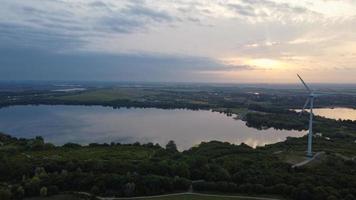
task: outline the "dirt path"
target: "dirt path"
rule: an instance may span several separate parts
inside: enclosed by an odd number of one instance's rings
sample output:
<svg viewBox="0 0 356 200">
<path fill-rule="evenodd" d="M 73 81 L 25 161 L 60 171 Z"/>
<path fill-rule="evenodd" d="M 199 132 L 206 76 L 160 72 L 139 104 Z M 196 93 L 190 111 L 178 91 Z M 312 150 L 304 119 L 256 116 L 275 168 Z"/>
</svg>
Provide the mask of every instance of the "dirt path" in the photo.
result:
<svg viewBox="0 0 356 200">
<path fill-rule="evenodd" d="M 305 165 L 313 161 L 318 158 L 322 155 L 326 153 L 324 152 L 319 152 L 317 153 L 311 158 L 305 160 L 299 163 L 293 165 L 292 168 L 300 167 Z"/>
</svg>

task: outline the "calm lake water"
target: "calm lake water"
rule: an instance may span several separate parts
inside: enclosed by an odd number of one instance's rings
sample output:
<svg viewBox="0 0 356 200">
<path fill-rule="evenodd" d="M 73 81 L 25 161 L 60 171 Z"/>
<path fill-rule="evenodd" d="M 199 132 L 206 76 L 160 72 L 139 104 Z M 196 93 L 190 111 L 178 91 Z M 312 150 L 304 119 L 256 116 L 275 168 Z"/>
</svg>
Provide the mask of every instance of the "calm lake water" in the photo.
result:
<svg viewBox="0 0 356 200">
<path fill-rule="evenodd" d="M 299 137 L 305 134 L 305 132 L 269 129 L 265 130 L 259 130 L 247 127 L 244 122 L 216 112 L 206 111 L 196 111 L 180 109 L 168 110 L 149 108 L 141 109 L 137 108 L 133 109 L 113 109 L 108 107 L 94 106 L 16 106 L 0 109 L 0 131 L 18 137 L 31 138 L 37 135 L 43 136 L 45 140 L 53 143 L 59 145 L 69 142 L 74 142 L 84 144 L 95 142 L 101 143 L 106 142 L 111 142 L 132 143 L 138 141 L 142 143 L 152 142 L 164 145 L 170 140 L 174 140 L 180 149 L 187 149 L 203 141 L 216 140 L 239 144 L 243 142 L 254 147 L 274 143 L 285 140 L 287 136 Z"/>
<path fill-rule="evenodd" d="M 313 111 L 314 114 L 328 118 L 335 119 L 341 119 L 346 120 L 348 119 L 352 120 L 356 120 L 356 109 L 348 108 L 314 108 Z M 299 109 L 295 111 L 300 111 Z"/>
</svg>

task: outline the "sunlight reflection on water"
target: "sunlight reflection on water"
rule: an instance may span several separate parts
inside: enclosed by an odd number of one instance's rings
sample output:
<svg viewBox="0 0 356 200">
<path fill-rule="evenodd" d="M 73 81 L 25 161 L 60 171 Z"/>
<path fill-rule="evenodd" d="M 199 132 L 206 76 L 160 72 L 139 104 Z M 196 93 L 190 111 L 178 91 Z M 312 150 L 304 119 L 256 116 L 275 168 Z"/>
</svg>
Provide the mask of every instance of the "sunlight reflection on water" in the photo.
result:
<svg viewBox="0 0 356 200">
<path fill-rule="evenodd" d="M 315 108 L 313 109 L 313 113 L 316 115 L 322 116 L 327 118 L 336 119 L 341 119 L 345 120 L 349 119 L 352 120 L 356 120 L 356 109 L 348 108 L 341 108 L 336 107 L 338 108 Z M 300 111 L 299 109 L 295 111 Z"/>
</svg>

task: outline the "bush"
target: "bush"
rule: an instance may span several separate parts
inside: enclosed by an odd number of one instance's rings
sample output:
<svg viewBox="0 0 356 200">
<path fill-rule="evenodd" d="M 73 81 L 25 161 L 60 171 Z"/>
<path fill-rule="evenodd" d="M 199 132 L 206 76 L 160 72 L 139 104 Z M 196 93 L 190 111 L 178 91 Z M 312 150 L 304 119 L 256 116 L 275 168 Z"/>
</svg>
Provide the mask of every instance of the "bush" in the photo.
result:
<svg viewBox="0 0 356 200">
<path fill-rule="evenodd" d="M 47 187 L 42 187 L 40 190 L 40 195 L 41 197 L 45 197 L 49 194 L 48 193 Z"/>
<path fill-rule="evenodd" d="M 174 188 L 175 190 L 179 190 L 183 191 L 184 190 L 188 190 L 191 185 L 191 181 L 185 178 L 177 177 L 175 177 L 173 182 Z"/>
<path fill-rule="evenodd" d="M 3 200 L 10 200 L 11 198 L 11 193 L 9 189 L 5 188 L 0 188 L 0 199 Z"/>
<path fill-rule="evenodd" d="M 12 195 L 14 199 L 22 199 L 24 197 L 25 193 L 24 188 L 21 186 L 13 186 L 12 189 Z"/>
<path fill-rule="evenodd" d="M 63 147 L 70 148 L 79 148 L 82 146 L 80 144 L 72 143 L 67 143 L 63 145 Z"/>
<path fill-rule="evenodd" d="M 98 195 L 100 192 L 100 190 L 98 186 L 94 185 L 91 189 L 91 193 L 94 195 Z"/>
<path fill-rule="evenodd" d="M 49 196 L 58 194 L 59 192 L 59 190 L 57 186 L 56 185 L 52 185 L 48 187 L 48 194 Z"/>
</svg>

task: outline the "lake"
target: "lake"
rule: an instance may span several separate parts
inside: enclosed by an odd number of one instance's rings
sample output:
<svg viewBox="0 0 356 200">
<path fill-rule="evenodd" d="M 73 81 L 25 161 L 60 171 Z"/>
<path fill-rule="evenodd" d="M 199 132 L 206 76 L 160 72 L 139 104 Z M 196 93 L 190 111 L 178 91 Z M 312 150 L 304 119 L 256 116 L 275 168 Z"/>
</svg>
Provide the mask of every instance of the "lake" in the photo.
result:
<svg viewBox="0 0 356 200">
<path fill-rule="evenodd" d="M 109 107 L 95 106 L 53 106 L 42 105 L 38 106 L 14 106 L 0 109 L 0 131 L 18 137 L 31 138 L 38 135 L 43 136 L 46 141 L 59 145 L 69 142 L 73 142 L 82 144 L 110 142 L 133 143 L 137 141 L 141 143 L 153 142 L 164 145 L 170 140 L 174 140 L 177 144 L 180 150 L 187 149 L 203 141 L 218 140 L 238 144 L 243 142 L 253 147 L 284 141 L 288 136 L 297 137 L 303 136 L 306 132 L 270 129 L 264 130 L 259 130 L 247 127 L 243 121 L 234 119 L 223 114 L 206 110 L 195 111 L 182 109 L 174 109 L 168 110 L 152 108 L 133 108 L 129 109 L 125 108 L 115 109 Z"/>
<path fill-rule="evenodd" d="M 348 119 L 352 120 L 356 120 L 356 109 L 348 108 L 343 108 L 339 107 L 341 108 L 314 108 L 313 111 L 314 114 L 320 116 L 324 117 L 338 120 L 339 119 L 347 120 Z M 298 112 L 301 110 L 299 109 L 295 110 Z M 308 109 L 307 111 L 309 111 Z"/>
</svg>

